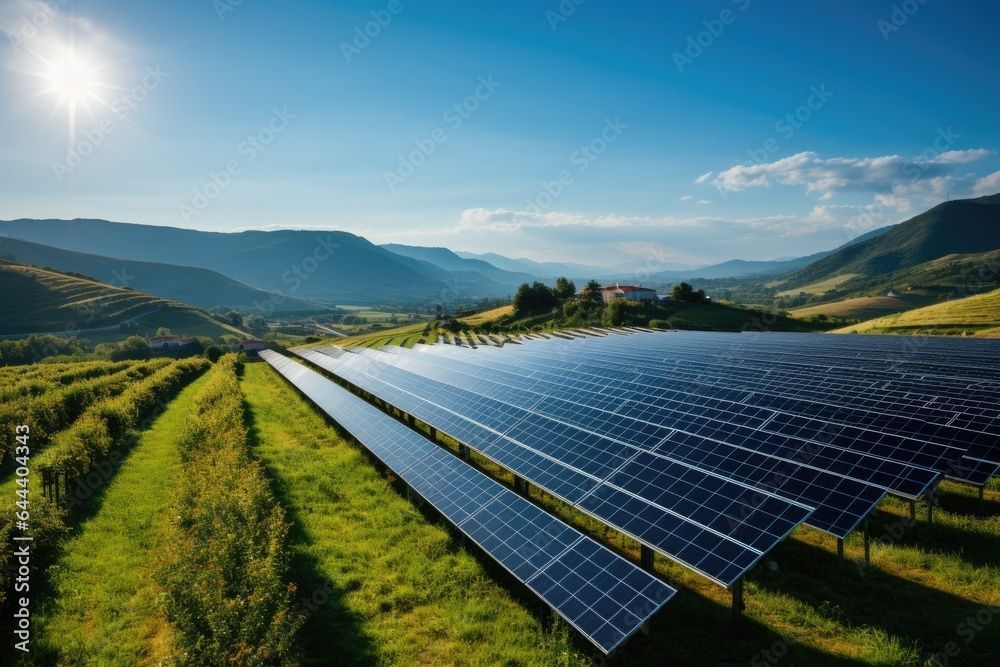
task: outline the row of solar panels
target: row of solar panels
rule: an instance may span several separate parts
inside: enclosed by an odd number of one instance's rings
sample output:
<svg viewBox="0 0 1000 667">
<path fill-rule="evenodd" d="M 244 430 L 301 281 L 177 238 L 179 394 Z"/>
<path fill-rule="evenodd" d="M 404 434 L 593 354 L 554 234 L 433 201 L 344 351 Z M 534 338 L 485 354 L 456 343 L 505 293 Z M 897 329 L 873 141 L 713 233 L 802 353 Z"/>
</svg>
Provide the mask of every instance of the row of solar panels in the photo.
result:
<svg viewBox="0 0 1000 667">
<path fill-rule="evenodd" d="M 982 483 L 1000 467 L 996 461 L 963 458 L 968 443 L 978 440 L 976 453 L 988 458 L 996 438 L 942 423 L 927 442 L 920 417 L 892 419 L 871 410 L 813 401 L 796 390 L 784 397 L 763 393 L 760 389 L 724 388 L 715 376 L 682 373 L 695 358 L 664 354 L 664 344 L 684 346 L 689 334 L 643 334 L 626 338 L 611 336 L 567 343 L 552 341 L 480 351 L 440 346 L 411 351 L 395 348 L 393 354 L 370 351 L 333 357 L 305 350 L 303 356 L 449 434 L 543 488 L 653 548 L 723 584 L 730 585 L 801 520 L 841 538 L 855 528 L 887 492 L 916 499 L 931 489 L 942 473 Z M 729 340 L 709 333 L 716 346 Z M 705 534 L 726 538 L 713 542 Z"/>
<path fill-rule="evenodd" d="M 259 353 L 272 366 L 462 532 L 535 593 L 606 654 L 614 650 L 677 592 L 672 588 L 495 481 L 391 417 L 312 370 L 273 351 Z"/>
</svg>

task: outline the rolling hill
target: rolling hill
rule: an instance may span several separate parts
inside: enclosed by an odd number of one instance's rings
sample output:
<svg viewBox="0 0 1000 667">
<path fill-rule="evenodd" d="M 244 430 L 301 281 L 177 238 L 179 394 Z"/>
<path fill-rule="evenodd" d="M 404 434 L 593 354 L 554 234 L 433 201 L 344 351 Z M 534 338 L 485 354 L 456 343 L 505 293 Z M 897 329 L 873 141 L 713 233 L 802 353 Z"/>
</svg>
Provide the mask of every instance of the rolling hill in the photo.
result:
<svg viewBox="0 0 1000 667">
<path fill-rule="evenodd" d="M 1000 289 L 989 292 L 966 297 L 911 310 L 895 315 L 874 319 L 854 325 L 835 330 L 835 333 L 936 334 L 950 335 L 959 334 L 996 337 L 1000 336 Z"/>
<path fill-rule="evenodd" d="M 328 306 L 312 301 L 281 296 L 229 278 L 219 273 L 207 269 L 152 262 L 128 260 L 71 251 L 3 236 L 0 240 L 0 258 L 52 269 L 58 271 L 85 275 L 101 281 L 121 286 L 127 286 L 162 297 L 204 308 L 229 307 L 247 310 L 263 310 L 273 303 L 276 310 L 302 311 L 323 309 Z"/>
<path fill-rule="evenodd" d="M 793 291 L 840 276 L 851 274 L 850 282 L 845 282 L 844 286 L 913 267 L 952 254 L 978 253 L 1000 249 L 1000 194 L 972 199 L 945 202 L 892 228 L 883 234 L 863 242 L 845 246 L 834 252 L 783 278 L 781 284 L 782 290 Z"/>
<path fill-rule="evenodd" d="M 299 298 L 346 304 L 421 302 L 477 296 L 496 296 L 509 294 L 507 286 L 491 283 L 471 284 L 461 276 L 424 261 L 395 254 L 348 232 L 288 230 L 277 231 L 209 232 L 169 227 L 108 222 L 104 220 L 22 220 L 0 221 L 0 234 L 70 250 L 141 261 L 183 265 L 209 269 L 265 290 L 278 291 Z"/>
<path fill-rule="evenodd" d="M 67 334 L 90 339 L 118 339 L 123 337 L 122 324 L 129 323 L 129 333 L 153 333 L 160 327 L 169 328 L 174 334 L 181 335 L 218 337 L 229 334 L 245 337 L 244 332 L 214 319 L 204 312 L 184 304 L 127 288 L 116 287 L 88 279 L 0 259 L 0 293 L 5 294 L 0 304 L 0 336 L 10 337 L 35 333 Z"/>
</svg>

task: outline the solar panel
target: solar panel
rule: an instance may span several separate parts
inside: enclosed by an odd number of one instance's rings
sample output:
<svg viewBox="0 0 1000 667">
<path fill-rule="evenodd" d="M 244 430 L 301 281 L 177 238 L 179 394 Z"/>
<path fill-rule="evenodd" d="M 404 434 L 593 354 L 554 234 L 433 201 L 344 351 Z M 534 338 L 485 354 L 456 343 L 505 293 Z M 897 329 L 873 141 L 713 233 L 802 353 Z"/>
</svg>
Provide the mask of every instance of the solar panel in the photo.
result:
<svg viewBox="0 0 1000 667">
<path fill-rule="evenodd" d="M 603 420 L 607 429 L 628 429 L 630 420 L 666 427 L 850 477 L 866 484 L 873 484 L 910 498 L 922 496 L 939 476 L 935 471 L 897 462 L 889 462 L 884 458 L 838 446 L 825 440 L 798 438 L 769 431 L 765 422 L 768 416 L 752 415 L 746 419 L 717 407 L 721 401 L 702 401 L 689 397 L 686 404 L 682 395 L 656 386 L 633 383 L 625 380 L 626 374 L 609 375 L 598 368 L 578 371 L 561 364 L 558 355 L 549 355 L 546 362 L 521 359 L 516 365 L 508 365 L 496 358 L 474 359 L 462 356 L 463 361 L 476 361 L 484 367 L 483 378 L 503 376 L 512 384 L 541 392 L 548 397 L 566 396 L 589 410 L 587 417 L 594 424 L 601 425 L 595 409 L 613 413 Z M 445 365 L 450 362 L 437 354 L 435 363 Z M 642 427 L 632 427 L 631 438 L 636 439 L 635 430 Z M 552 398 L 546 398 L 544 404 L 552 403 Z M 515 394 L 519 389 L 507 389 Z"/>
<path fill-rule="evenodd" d="M 974 389 L 966 380 L 955 392 L 958 398 L 944 398 L 939 378 L 921 378 L 918 383 L 903 386 L 901 392 L 899 382 L 874 380 L 864 375 L 852 377 L 850 385 L 843 380 L 833 386 L 827 383 L 831 374 L 820 368 L 797 377 L 777 376 L 772 368 L 750 370 L 760 376 L 766 376 L 768 385 L 743 385 L 746 369 L 704 364 L 704 357 L 678 356 L 674 345 L 667 347 L 656 346 L 655 353 L 671 355 L 660 359 L 651 358 L 641 344 L 632 349 L 602 350 L 602 359 L 609 361 L 609 355 L 615 356 L 623 363 L 639 360 L 674 374 L 696 369 L 700 374 L 713 373 L 712 381 L 754 390 L 755 394 L 765 393 L 787 396 L 789 391 L 794 391 L 793 396 L 875 410 L 890 415 L 905 417 L 919 415 L 919 420 L 910 419 L 907 424 L 897 426 L 896 433 L 907 433 L 904 429 L 923 422 L 924 428 L 916 436 L 947 444 L 958 442 L 968 445 L 971 459 L 1000 461 L 1000 429 L 997 425 L 997 403 L 998 395 L 996 382 L 977 381 Z M 743 344 L 733 348 L 729 353 L 742 359 Z M 935 430 L 934 423 L 945 427 Z M 819 384 L 823 394 L 816 394 Z"/>
<path fill-rule="evenodd" d="M 973 483 L 982 483 L 994 470 L 987 465 L 982 467 L 990 472 L 975 471 L 968 460 L 959 462 L 962 445 L 968 447 L 967 458 L 989 462 L 997 457 L 989 452 L 996 450 L 998 439 L 992 436 L 946 427 L 938 431 L 952 439 L 953 445 L 942 444 L 945 438 L 937 438 L 938 442 L 929 441 L 919 431 L 907 439 L 897 433 L 878 432 L 875 428 L 860 429 L 847 424 L 819 419 L 804 420 L 798 416 L 784 416 L 780 415 L 767 423 L 763 430 L 780 434 L 802 435 L 808 429 L 823 436 L 824 443 L 837 445 L 908 463 L 924 466 Z M 531 352 L 521 352 L 512 355 L 510 361 L 520 368 L 533 363 L 535 368 L 552 372 L 558 367 L 560 373 L 581 372 L 598 377 L 605 386 L 629 380 L 642 380 L 655 393 L 660 387 L 681 388 L 701 394 L 700 398 L 689 398 L 688 402 L 700 405 L 707 403 L 706 388 L 688 379 L 677 379 L 684 371 L 675 367 L 656 369 L 656 358 L 641 359 L 640 353 L 632 352 L 627 361 L 617 360 L 602 349 L 595 357 L 594 349 L 582 354 L 570 345 L 557 349 L 550 349 L 542 356 L 537 347 Z M 753 399 L 740 398 L 732 387 L 720 391 L 728 392 L 727 400 L 755 403 Z M 919 422 L 911 419 L 896 423 L 897 431 Z M 494 357 L 485 357 L 476 363 L 495 363 Z M 892 489 L 904 495 L 913 495 L 902 489 Z M 744 392 L 744 396 L 754 396 L 762 393 L 758 390 L 752 394 Z M 640 368 L 636 365 L 644 361 L 646 365 Z"/>
<path fill-rule="evenodd" d="M 728 587 L 811 513 L 813 508 L 661 456 L 656 456 L 649 466 L 691 479 L 690 491 L 697 496 L 700 520 L 684 516 L 680 509 L 692 504 L 678 494 L 659 494 L 654 502 L 645 491 L 624 490 L 606 479 L 639 453 L 637 449 L 486 397 L 353 354 L 335 360 L 312 351 L 301 351 L 302 356 L 446 433 L 540 487 L 607 523 L 619 512 L 595 499 L 612 492 L 629 497 L 629 506 L 640 509 L 644 517 L 653 519 L 654 530 L 635 531 L 618 523 L 611 524 L 646 545 Z M 565 491 L 534 475 L 520 460 L 524 452 L 548 459 L 592 480 L 591 488 L 585 495 L 569 498 Z M 657 527 L 663 525 L 677 526 L 677 530 L 698 535 L 701 542 L 717 544 L 716 554 L 738 553 L 740 557 L 704 559 L 701 553 L 693 563 L 678 554 L 679 547 L 686 547 L 689 542 Z M 464 429 L 454 418 L 458 417 L 502 438 L 491 437 L 484 443 L 458 433 Z"/>
<path fill-rule="evenodd" d="M 599 433 L 620 439 L 645 450 L 662 454 L 816 507 L 806 523 L 840 537 L 850 534 L 886 494 L 885 489 L 804 465 L 800 462 L 762 454 L 673 429 L 604 411 L 593 403 L 588 406 L 572 403 L 556 397 L 567 388 L 565 383 L 540 383 L 491 366 L 487 377 L 476 377 L 483 369 L 469 362 L 446 358 L 428 359 L 418 352 L 400 351 L 392 355 L 373 353 L 388 361 L 438 379 L 448 378 L 452 382 L 478 392 L 524 406 L 531 406 L 544 414 L 585 426 Z M 605 408 L 617 408 L 617 399 L 606 396 Z"/>
<path fill-rule="evenodd" d="M 486 476 L 361 399 L 309 369 L 273 351 L 261 351 L 262 357 L 384 462 L 404 481 L 475 543 L 535 593 L 607 655 L 633 634 L 674 595 L 677 591 Z"/>
</svg>

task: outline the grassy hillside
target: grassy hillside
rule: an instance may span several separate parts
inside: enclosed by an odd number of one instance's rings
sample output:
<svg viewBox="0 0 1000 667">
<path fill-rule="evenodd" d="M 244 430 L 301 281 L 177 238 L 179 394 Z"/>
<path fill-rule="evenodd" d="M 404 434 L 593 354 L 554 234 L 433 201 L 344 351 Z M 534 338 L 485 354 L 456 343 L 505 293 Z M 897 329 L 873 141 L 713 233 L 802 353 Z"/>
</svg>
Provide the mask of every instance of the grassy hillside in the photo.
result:
<svg viewBox="0 0 1000 667">
<path fill-rule="evenodd" d="M 887 333 L 906 334 L 915 333 L 938 334 L 973 334 L 983 336 L 1000 336 L 1000 289 L 985 294 L 981 294 L 911 310 L 895 315 L 874 319 L 855 325 L 835 330 L 836 333 Z"/>
<path fill-rule="evenodd" d="M 791 310 L 790 313 L 793 317 L 806 318 L 821 316 L 844 320 L 864 320 L 897 313 L 926 305 L 933 301 L 932 297 L 922 295 L 902 294 L 897 296 L 870 296 L 849 298 L 834 302 L 803 307 Z"/>
<path fill-rule="evenodd" d="M 116 287 L 88 279 L 0 260 L 0 293 L 5 294 L 0 304 L 0 335 L 39 333 L 64 333 L 82 336 L 95 340 L 122 338 L 120 324 L 131 323 L 134 332 L 154 333 L 158 327 L 166 327 L 176 334 L 216 337 L 227 334 L 244 335 L 238 330 L 211 318 L 208 314 L 181 303 L 157 297 L 131 289 Z"/>
<path fill-rule="evenodd" d="M 782 286 L 787 290 L 803 289 L 809 285 L 847 274 L 868 278 L 902 270 L 949 254 L 986 252 L 1000 248 L 1000 194 L 975 199 L 948 201 L 896 226 L 876 238 L 845 247 L 784 278 Z"/>
<path fill-rule="evenodd" d="M 71 251 L 12 238 L 0 238 L 0 258 L 69 273 L 82 274 L 99 281 L 130 287 L 166 298 L 205 308 L 224 306 L 243 309 L 265 309 L 273 303 L 275 310 L 301 311 L 326 308 L 323 304 L 291 297 L 281 297 L 207 269 L 163 263 L 137 261 Z"/>
</svg>

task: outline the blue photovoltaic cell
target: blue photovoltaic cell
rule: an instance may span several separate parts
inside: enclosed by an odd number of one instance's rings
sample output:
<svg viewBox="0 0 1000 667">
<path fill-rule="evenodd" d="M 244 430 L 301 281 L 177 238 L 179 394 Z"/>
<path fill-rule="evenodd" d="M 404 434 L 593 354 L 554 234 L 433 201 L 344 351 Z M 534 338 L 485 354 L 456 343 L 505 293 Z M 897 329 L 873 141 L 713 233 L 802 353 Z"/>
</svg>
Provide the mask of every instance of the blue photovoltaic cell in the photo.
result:
<svg viewBox="0 0 1000 667">
<path fill-rule="evenodd" d="M 666 555 L 727 587 L 810 515 L 813 508 L 661 456 L 647 463 L 647 468 L 670 470 L 691 497 L 638 484 L 626 473 L 607 479 L 642 452 L 634 448 L 467 390 L 430 379 L 355 353 L 336 359 L 304 351 L 302 355 L 361 388 L 372 393 L 485 454 L 541 488 L 560 497 Z M 602 493 L 569 498 L 520 462 L 526 451 L 588 476 Z M 464 417 L 505 436 L 482 450 L 439 417 L 442 410 Z M 652 528 L 637 532 L 628 528 L 636 522 L 622 523 L 621 514 L 598 499 L 609 493 L 620 493 L 633 511 L 639 511 Z M 722 540 L 714 558 L 707 558 L 688 546 L 688 540 L 674 540 L 659 527 L 685 523 L 684 532 L 699 535 L 698 543 Z M 690 509 L 697 513 L 697 519 L 684 514 Z M 696 562 L 687 560 L 688 553 L 697 556 Z M 740 554 L 735 559 L 726 559 L 729 553 Z M 629 484 L 627 491 L 618 484 Z M 429 398 L 415 399 L 418 394 Z"/>
<path fill-rule="evenodd" d="M 388 415 L 313 371 L 272 351 L 261 351 L 261 356 L 383 462 L 463 533 L 544 600 L 605 654 L 613 651 L 677 592 L 672 588 L 486 476 Z"/>
</svg>

